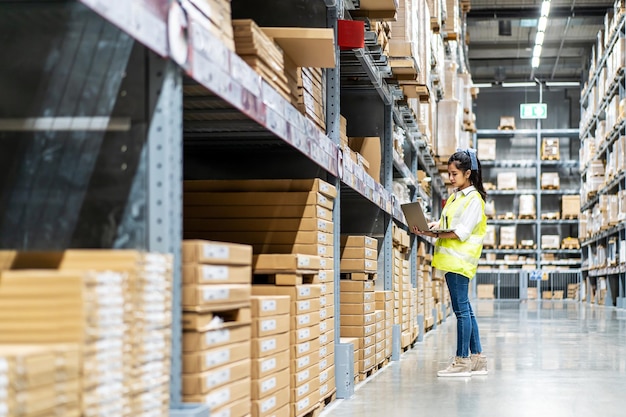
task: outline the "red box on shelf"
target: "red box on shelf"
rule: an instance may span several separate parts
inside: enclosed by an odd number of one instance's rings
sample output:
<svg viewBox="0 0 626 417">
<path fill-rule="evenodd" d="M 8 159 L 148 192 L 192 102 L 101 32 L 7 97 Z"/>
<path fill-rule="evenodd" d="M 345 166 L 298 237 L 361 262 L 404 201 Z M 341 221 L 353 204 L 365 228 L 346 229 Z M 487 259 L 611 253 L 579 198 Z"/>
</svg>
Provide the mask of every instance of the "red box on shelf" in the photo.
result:
<svg viewBox="0 0 626 417">
<path fill-rule="evenodd" d="M 338 44 L 341 50 L 364 48 L 364 21 L 338 20 Z"/>
</svg>

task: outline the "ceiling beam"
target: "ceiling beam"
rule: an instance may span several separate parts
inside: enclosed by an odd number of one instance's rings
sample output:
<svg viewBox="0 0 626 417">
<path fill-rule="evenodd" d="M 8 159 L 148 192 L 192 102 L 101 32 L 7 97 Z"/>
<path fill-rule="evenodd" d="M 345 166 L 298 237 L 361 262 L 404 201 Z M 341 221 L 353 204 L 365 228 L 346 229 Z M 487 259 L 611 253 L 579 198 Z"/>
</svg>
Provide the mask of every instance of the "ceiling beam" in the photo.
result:
<svg viewBox="0 0 626 417">
<path fill-rule="evenodd" d="M 471 10 L 467 15 L 469 20 L 482 20 L 503 19 L 510 19 L 514 20 L 528 18 L 539 18 L 541 6 L 519 7 L 511 7 L 483 8 L 479 9 L 473 6 Z M 572 9 L 570 6 L 552 6 L 550 10 L 550 18 L 566 18 L 570 16 L 593 17 L 603 18 L 609 9 L 608 7 L 590 6 L 576 6 Z"/>
<path fill-rule="evenodd" d="M 487 39 L 483 40 L 476 40 L 475 38 L 471 38 L 469 49 L 470 55 L 473 51 L 484 50 L 499 50 L 516 49 L 520 46 L 529 45 L 531 48 L 534 44 L 534 36 L 532 39 L 521 41 L 517 39 L 505 40 L 498 39 L 497 41 Z M 588 40 L 573 40 L 571 41 L 566 39 L 564 45 L 566 48 L 590 48 L 595 42 Z M 544 49 L 553 48 L 559 48 L 561 42 L 559 39 L 554 41 L 544 41 L 543 46 Z"/>
</svg>

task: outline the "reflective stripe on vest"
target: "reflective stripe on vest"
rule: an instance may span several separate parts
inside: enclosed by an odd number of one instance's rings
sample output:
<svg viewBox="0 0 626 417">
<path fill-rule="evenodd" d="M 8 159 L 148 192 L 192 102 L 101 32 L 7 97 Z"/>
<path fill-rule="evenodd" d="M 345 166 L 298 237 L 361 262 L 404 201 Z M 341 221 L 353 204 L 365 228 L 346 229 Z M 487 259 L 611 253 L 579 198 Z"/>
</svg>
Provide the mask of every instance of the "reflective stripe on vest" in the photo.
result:
<svg viewBox="0 0 626 417">
<path fill-rule="evenodd" d="M 458 273 L 471 279 L 475 276 L 479 259 L 482 251 L 482 244 L 486 231 L 486 217 L 484 214 L 484 202 L 478 192 L 472 191 L 462 199 L 456 200 L 456 194 L 451 197 L 446 204 L 443 215 L 447 217 L 448 224 L 453 228 L 458 221 L 463 211 L 473 199 L 479 199 L 482 206 L 482 217 L 471 233 L 470 237 L 464 242 L 457 239 L 437 239 L 432 264 L 432 266 L 442 271 Z"/>
</svg>

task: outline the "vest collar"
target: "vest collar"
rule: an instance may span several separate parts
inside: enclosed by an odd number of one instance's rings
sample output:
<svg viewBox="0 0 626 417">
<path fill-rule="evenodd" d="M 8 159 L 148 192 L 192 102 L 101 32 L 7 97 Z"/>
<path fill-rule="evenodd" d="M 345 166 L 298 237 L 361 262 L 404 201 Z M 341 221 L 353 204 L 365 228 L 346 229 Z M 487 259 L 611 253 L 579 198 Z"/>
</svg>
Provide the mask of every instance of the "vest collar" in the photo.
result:
<svg viewBox="0 0 626 417">
<path fill-rule="evenodd" d="M 460 190 L 456 189 L 455 192 L 455 194 L 459 192 L 459 191 L 465 196 L 466 196 L 471 192 L 476 190 L 475 186 L 471 185 L 471 186 L 464 188 L 466 189 Z"/>
</svg>

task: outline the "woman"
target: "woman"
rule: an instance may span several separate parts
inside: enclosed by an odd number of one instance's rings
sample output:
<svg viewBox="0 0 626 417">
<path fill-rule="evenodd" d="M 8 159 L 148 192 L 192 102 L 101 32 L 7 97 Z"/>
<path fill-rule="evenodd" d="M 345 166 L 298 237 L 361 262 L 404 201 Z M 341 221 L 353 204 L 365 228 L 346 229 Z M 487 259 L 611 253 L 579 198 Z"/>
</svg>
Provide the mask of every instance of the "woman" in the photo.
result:
<svg viewBox="0 0 626 417">
<path fill-rule="evenodd" d="M 437 238 L 432 265 L 439 272 L 445 273 L 445 277 L 449 290 L 453 308 L 457 321 L 457 346 L 455 359 L 446 369 L 438 372 L 439 377 L 468 377 L 472 375 L 487 375 L 487 359 L 482 353 L 477 322 L 468 298 L 468 288 L 470 280 L 474 278 L 482 249 L 482 244 L 486 229 L 486 217 L 484 213 L 486 194 L 482 181 L 481 166 L 473 149 L 456 151 L 448 160 L 448 172 L 455 191 L 448 199 L 442 213 L 440 221 L 428 224 L 431 229 L 452 229 L 452 232 L 438 233 L 429 231 L 421 232 L 415 227 L 413 233 Z"/>
</svg>

